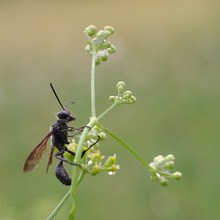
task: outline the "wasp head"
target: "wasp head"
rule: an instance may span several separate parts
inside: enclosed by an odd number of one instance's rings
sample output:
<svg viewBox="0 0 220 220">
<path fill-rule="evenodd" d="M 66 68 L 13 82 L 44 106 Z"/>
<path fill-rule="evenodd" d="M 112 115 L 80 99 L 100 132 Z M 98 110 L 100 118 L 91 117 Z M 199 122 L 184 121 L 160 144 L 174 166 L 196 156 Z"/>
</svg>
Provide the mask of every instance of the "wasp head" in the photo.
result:
<svg viewBox="0 0 220 220">
<path fill-rule="evenodd" d="M 76 118 L 72 115 L 70 111 L 66 110 L 63 110 L 59 111 L 56 115 L 58 119 L 63 119 L 67 121 L 67 122 L 75 120 Z"/>
</svg>

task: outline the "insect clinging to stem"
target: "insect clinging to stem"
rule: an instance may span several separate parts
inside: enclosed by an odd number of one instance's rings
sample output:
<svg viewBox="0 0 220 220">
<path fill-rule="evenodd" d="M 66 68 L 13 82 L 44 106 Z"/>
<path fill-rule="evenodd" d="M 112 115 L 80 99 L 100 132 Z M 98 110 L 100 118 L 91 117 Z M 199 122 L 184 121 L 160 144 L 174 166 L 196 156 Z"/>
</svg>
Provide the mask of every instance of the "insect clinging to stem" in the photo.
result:
<svg viewBox="0 0 220 220">
<path fill-rule="evenodd" d="M 30 172 L 36 168 L 37 168 L 39 162 L 45 153 L 47 149 L 47 144 L 49 139 L 51 138 L 51 150 L 49 158 L 47 165 L 46 174 L 51 164 L 52 164 L 53 156 L 59 160 L 60 160 L 55 173 L 60 182 L 66 185 L 71 185 L 71 179 L 63 166 L 63 162 L 70 163 L 68 164 L 80 166 L 80 165 L 73 162 L 69 162 L 68 160 L 63 157 L 64 153 L 67 152 L 74 156 L 75 156 L 75 152 L 70 151 L 65 145 L 70 143 L 68 140 L 68 132 L 76 131 L 76 133 L 70 136 L 75 135 L 82 131 L 87 126 L 83 126 L 79 128 L 75 128 L 66 124 L 77 119 L 72 115 L 70 111 L 65 108 L 64 107 L 61 102 L 51 82 L 50 86 L 56 98 L 62 109 L 56 115 L 58 120 L 51 125 L 50 131 L 36 147 L 32 151 L 27 158 L 24 165 L 23 170 L 25 173 Z M 99 135 L 97 141 L 90 146 L 82 152 L 82 156 L 93 146 L 100 140 Z M 55 147 L 59 151 L 55 154 L 54 152 Z"/>
</svg>

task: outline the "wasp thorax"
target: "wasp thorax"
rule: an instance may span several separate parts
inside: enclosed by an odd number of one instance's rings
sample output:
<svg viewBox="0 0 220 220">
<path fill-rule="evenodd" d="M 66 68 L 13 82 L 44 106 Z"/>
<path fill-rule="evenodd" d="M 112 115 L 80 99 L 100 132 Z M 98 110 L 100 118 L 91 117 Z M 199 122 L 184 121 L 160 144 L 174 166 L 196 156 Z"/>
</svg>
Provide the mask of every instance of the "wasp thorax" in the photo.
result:
<svg viewBox="0 0 220 220">
<path fill-rule="evenodd" d="M 59 112 L 55 115 L 59 118 L 57 119 L 65 119 L 69 121 L 75 120 L 76 118 L 72 115 L 70 111 L 64 110 L 63 110 Z"/>
</svg>

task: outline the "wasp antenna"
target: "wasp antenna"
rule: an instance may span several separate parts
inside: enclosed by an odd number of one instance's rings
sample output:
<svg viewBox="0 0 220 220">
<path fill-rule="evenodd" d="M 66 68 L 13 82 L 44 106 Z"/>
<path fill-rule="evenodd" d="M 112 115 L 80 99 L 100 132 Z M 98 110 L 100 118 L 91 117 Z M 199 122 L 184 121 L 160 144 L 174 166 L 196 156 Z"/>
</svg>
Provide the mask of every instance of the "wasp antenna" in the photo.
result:
<svg viewBox="0 0 220 220">
<path fill-rule="evenodd" d="M 57 100 L 64 111 L 65 110 L 66 110 L 63 106 L 54 88 L 51 82 L 50 85 L 50 86 L 54 94 L 57 99 Z"/>
<path fill-rule="evenodd" d="M 75 102 L 73 101 L 69 101 L 65 106 L 65 107 L 70 104 L 75 104 Z"/>
</svg>

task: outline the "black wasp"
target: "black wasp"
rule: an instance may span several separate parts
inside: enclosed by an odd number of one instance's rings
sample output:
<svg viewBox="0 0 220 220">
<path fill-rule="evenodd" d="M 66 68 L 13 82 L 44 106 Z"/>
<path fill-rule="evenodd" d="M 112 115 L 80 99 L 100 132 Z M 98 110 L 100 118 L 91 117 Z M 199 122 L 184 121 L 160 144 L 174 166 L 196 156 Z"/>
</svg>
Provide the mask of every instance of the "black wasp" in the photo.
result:
<svg viewBox="0 0 220 220">
<path fill-rule="evenodd" d="M 30 154 L 26 160 L 23 169 L 24 172 L 29 172 L 36 168 L 40 160 L 43 156 L 47 149 L 47 144 L 49 139 L 51 138 L 52 145 L 50 154 L 46 170 L 47 173 L 50 165 L 52 164 L 53 156 L 60 161 L 55 170 L 55 174 L 59 181 L 65 185 L 71 185 L 71 179 L 63 166 L 63 162 L 65 162 L 74 165 L 80 165 L 67 161 L 63 155 L 66 151 L 74 156 L 75 152 L 70 151 L 65 145 L 70 143 L 68 140 L 68 132 L 77 131 L 73 136 L 77 134 L 81 131 L 88 126 L 84 126 L 79 128 L 75 128 L 66 124 L 76 119 L 71 113 L 71 112 L 64 108 L 56 93 L 52 83 L 50 83 L 51 88 L 57 100 L 62 108 L 56 115 L 58 119 L 51 127 L 50 131 Z M 100 138 L 98 135 L 98 140 L 90 146 L 85 150 L 83 152 L 81 156 L 83 157 L 86 152 L 100 140 Z M 58 152 L 54 154 L 54 149 L 57 148 Z"/>
</svg>

